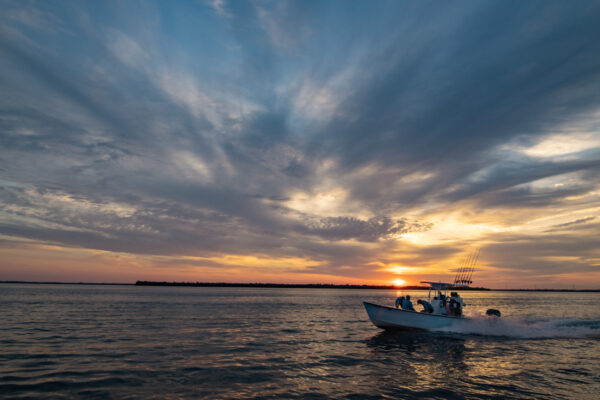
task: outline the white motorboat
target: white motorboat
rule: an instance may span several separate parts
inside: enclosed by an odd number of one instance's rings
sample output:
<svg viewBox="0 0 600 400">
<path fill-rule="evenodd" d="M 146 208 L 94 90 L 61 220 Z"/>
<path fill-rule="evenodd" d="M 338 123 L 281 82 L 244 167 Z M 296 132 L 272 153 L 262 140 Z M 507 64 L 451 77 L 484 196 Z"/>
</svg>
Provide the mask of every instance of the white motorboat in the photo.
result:
<svg viewBox="0 0 600 400">
<path fill-rule="evenodd" d="M 403 329 L 407 330 L 416 329 L 431 329 L 433 330 L 446 327 L 470 319 L 465 317 L 457 317 L 423 313 L 414 311 L 407 311 L 395 308 L 383 306 L 367 302 L 363 302 L 370 319 L 375 326 L 384 329 Z"/>
<path fill-rule="evenodd" d="M 446 292 L 451 289 L 467 288 L 472 283 L 471 279 L 475 264 L 478 257 L 478 251 L 466 261 L 465 264 L 459 269 L 453 283 L 433 282 L 421 282 L 429 285 L 428 301 L 429 305 L 429 312 L 419 312 L 412 310 L 406 310 L 398 308 L 398 304 L 394 307 L 379 305 L 368 302 L 362 302 L 372 323 L 379 328 L 388 329 L 402 329 L 406 330 L 417 329 L 429 329 L 433 330 L 452 326 L 457 328 L 469 322 L 470 318 L 464 317 L 462 311 L 465 305 L 461 297 L 456 292 L 452 292 L 449 298 Z M 485 313 L 490 317 L 495 318 L 501 315 L 500 310 L 490 309 Z M 433 300 L 431 296 L 433 291 L 434 295 Z"/>
<path fill-rule="evenodd" d="M 420 312 L 375 304 L 368 302 L 363 302 L 368 315 L 372 323 L 379 328 L 388 329 L 438 329 L 453 325 L 461 324 L 470 319 L 462 316 L 462 308 L 464 304 L 458 295 L 450 297 L 457 305 L 451 309 L 446 294 L 447 289 L 454 288 L 456 285 L 438 282 L 421 282 L 430 284 L 430 288 L 428 301 L 433 308 L 433 312 Z M 436 293 L 435 297 L 431 300 L 431 292 L 433 289 Z M 460 311 L 454 311 L 458 308 Z"/>
</svg>

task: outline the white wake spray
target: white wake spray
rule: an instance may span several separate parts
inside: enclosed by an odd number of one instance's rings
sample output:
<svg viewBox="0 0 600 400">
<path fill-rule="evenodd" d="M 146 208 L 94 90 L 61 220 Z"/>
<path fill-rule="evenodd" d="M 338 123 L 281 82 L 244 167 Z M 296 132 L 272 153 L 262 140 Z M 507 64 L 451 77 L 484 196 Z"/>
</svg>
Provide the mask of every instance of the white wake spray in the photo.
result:
<svg viewBox="0 0 600 400">
<path fill-rule="evenodd" d="M 469 320 L 458 321 L 454 324 L 437 330 L 443 332 L 489 336 L 494 336 L 529 339 L 564 338 L 600 338 L 600 320 L 594 319 L 561 318 L 557 319 L 539 319 L 535 320 L 531 319 L 507 318 L 503 317 L 499 318 L 483 316 L 474 316 Z"/>
</svg>

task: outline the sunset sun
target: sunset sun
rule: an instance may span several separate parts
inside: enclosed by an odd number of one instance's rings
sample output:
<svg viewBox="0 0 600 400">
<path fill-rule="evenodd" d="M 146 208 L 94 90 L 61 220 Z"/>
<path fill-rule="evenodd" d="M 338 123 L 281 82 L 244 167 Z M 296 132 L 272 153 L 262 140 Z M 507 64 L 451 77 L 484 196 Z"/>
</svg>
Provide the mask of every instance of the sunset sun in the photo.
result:
<svg viewBox="0 0 600 400">
<path fill-rule="evenodd" d="M 395 279 L 393 282 L 394 286 L 402 286 L 406 284 L 406 282 L 404 280 L 400 279 Z"/>
</svg>

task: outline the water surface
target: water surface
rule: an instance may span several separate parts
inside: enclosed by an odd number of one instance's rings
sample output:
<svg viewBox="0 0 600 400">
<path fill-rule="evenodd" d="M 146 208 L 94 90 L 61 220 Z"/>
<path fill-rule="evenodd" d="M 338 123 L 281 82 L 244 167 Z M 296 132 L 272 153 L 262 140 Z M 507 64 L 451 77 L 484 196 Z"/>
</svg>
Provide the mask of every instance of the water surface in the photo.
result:
<svg viewBox="0 0 600 400">
<path fill-rule="evenodd" d="M 490 398 L 595 398 L 600 389 L 600 293 L 462 292 L 466 314 L 476 319 L 468 329 L 439 332 L 385 332 L 370 324 L 361 301 L 392 305 L 399 292 L 379 290 L 231 288 L 102 286 L 1 284 L 0 289 L 0 398 L 199 398 L 230 399 L 309 398 L 322 399 L 447 398 L 467 399 Z M 481 316 L 490 307 L 501 309 L 503 319 L 493 326 Z M 426 296 L 427 292 L 409 292 L 415 298 Z"/>
</svg>

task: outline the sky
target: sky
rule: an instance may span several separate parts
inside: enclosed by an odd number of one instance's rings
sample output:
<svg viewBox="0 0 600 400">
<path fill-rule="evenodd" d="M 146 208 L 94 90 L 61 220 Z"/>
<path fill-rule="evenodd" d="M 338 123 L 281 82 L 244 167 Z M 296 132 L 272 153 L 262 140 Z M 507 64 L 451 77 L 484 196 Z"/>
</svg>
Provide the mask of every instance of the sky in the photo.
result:
<svg viewBox="0 0 600 400">
<path fill-rule="evenodd" d="M 0 280 L 87 282 L 134 282 L 138 280 L 366 284 L 415 284 L 422 280 L 450 280 L 466 257 L 480 249 L 473 285 L 495 288 L 600 288 L 600 3 L 596 1 L 230 1 L 0 1 Z"/>
</svg>

